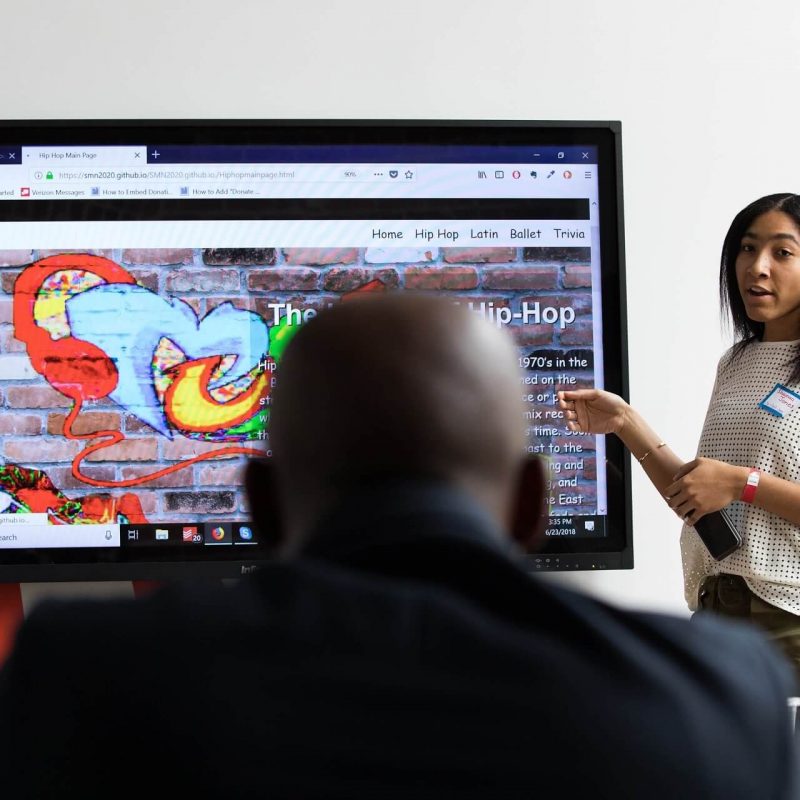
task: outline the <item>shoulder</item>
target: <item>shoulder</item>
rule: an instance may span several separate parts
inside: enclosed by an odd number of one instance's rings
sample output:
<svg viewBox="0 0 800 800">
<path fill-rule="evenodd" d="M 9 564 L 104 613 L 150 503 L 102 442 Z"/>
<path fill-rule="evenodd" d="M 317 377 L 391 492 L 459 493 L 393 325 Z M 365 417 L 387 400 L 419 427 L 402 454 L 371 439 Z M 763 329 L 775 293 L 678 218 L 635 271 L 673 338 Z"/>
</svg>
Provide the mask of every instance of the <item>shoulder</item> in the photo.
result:
<svg viewBox="0 0 800 800">
<path fill-rule="evenodd" d="M 762 344 L 755 340 L 738 341 L 726 350 L 721 356 L 718 362 L 716 377 L 716 387 L 726 386 L 730 389 L 752 385 L 754 381 L 758 382 L 767 377 L 774 377 L 775 373 L 776 362 L 783 363 L 785 359 L 785 353 L 771 350 L 765 350 Z"/>
<path fill-rule="evenodd" d="M 214 625 L 217 617 L 224 614 L 229 602 L 222 584 L 210 582 L 196 585 L 179 585 L 162 588 L 143 598 L 45 600 L 33 608 L 19 628 L 9 662 L 13 664 L 15 659 L 37 659 L 44 650 L 50 658 L 62 658 L 73 664 L 78 664 L 84 659 L 95 660 L 100 652 L 100 660 L 119 661 L 128 653 L 140 652 L 152 641 L 162 648 L 168 648 L 176 632 L 194 630 L 201 624 Z"/>
<path fill-rule="evenodd" d="M 738 774 L 748 763 L 761 776 L 770 775 L 772 779 L 792 780 L 791 770 L 796 759 L 788 723 L 788 698 L 796 694 L 793 673 L 783 657 L 757 628 L 747 623 L 700 615 L 687 619 L 661 614 L 606 608 L 602 612 L 606 621 L 604 627 L 621 641 L 628 638 L 628 653 L 636 653 L 646 680 L 660 679 L 660 688 L 696 738 L 708 745 L 709 754 L 728 743 L 730 752 L 725 755 L 724 762 L 733 765 L 732 753 L 741 752 L 742 764 L 732 768 L 731 774 Z"/>
<path fill-rule="evenodd" d="M 703 614 L 697 614 L 691 619 L 677 619 L 666 615 L 640 614 L 639 618 L 648 622 L 669 641 L 689 652 L 711 672 L 715 673 L 720 680 L 752 691 L 752 674 L 759 674 L 767 681 L 761 685 L 782 697 L 790 696 L 792 687 L 791 671 L 769 641 L 753 625 Z"/>
<path fill-rule="evenodd" d="M 666 690 L 696 697 L 700 706 L 714 706 L 716 690 L 728 694 L 732 701 L 725 706 L 730 713 L 754 714 L 753 719 L 764 718 L 759 709 L 785 715 L 786 698 L 793 694 L 792 672 L 770 642 L 752 625 L 699 615 L 691 619 L 665 614 L 624 609 L 611 606 L 593 598 L 577 595 L 568 601 L 577 609 L 579 615 L 601 633 L 611 651 L 633 657 L 634 662 L 663 676 Z M 706 691 L 713 685 L 715 692 Z"/>
<path fill-rule="evenodd" d="M 246 640 L 252 635 L 285 637 L 289 631 L 302 631 L 305 636 L 314 631 L 333 637 L 342 620 L 389 614 L 395 606 L 410 602 L 418 593 L 403 583 L 377 579 L 333 565 L 299 559 L 292 562 L 269 564 L 256 574 L 227 587 L 218 581 L 194 581 L 165 587 L 139 599 L 67 600 L 43 601 L 29 613 L 19 629 L 7 666 L 24 665 L 24 669 L 37 670 L 45 665 L 40 656 L 45 653 L 50 664 L 63 662 L 65 672 L 78 671 L 82 662 L 88 663 L 92 672 L 124 662 L 144 663 L 151 657 L 181 659 L 214 649 L 215 643 Z"/>
<path fill-rule="evenodd" d="M 719 357 L 717 367 L 717 374 L 718 376 L 730 367 L 746 352 L 747 346 L 740 341 L 725 350 Z"/>
<path fill-rule="evenodd" d="M 745 624 L 713 619 L 687 618 L 621 608 L 548 584 L 552 601 L 544 598 L 540 605 L 547 617 L 537 638 L 542 639 L 552 626 L 551 649 L 560 651 L 559 662 L 550 659 L 548 688 L 553 697 L 569 696 L 574 707 L 583 709 L 598 735 L 614 736 L 614 728 L 625 730 L 630 751 L 648 759 L 653 752 L 670 753 L 672 760 L 698 779 L 697 796 L 779 797 L 783 788 L 792 782 L 795 757 L 789 726 L 788 698 L 793 694 L 792 673 L 764 636 Z M 669 786 L 669 774 L 663 775 L 664 785 Z M 649 765 L 654 775 L 659 765 Z M 730 788 L 729 796 L 720 787 Z"/>
<path fill-rule="evenodd" d="M 636 619 L 649 626 L 663 644 L 665 652 L 671 653 L 673 666 L 688 692 L 697 696 L 696 709 L 706 714 L 718 714 L 740 728 L 742 732 L 754 738 L 780 730 L 788 718 L 787 699 L 795 693 L 793 673 L 783 657 L 757 628 L 751 624 L 700 614 L 689 620 L 641 613 Z"/>
</svg>

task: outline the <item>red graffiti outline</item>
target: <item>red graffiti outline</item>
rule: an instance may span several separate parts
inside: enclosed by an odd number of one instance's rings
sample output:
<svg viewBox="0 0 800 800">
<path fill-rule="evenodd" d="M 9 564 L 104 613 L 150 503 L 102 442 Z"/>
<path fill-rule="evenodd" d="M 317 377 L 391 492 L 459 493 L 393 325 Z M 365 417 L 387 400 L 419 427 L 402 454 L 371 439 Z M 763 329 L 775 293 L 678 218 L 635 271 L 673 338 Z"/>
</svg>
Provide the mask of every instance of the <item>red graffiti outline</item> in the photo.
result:
<svg viewBox="0 0 800 800">
<path fill-rule="evenodd" d="M 13 320 L 16 338 L 25 343 L 33 367 L 55 389 L 70 399 L 101 399 L 113 391 L 117 383 L 117 373 L 114 364 L 102 350 L 94 345 L 71 336 L 53 340 L 47 330 L 36 324 L 34 311 L 43 283 L 55 273 L 68 270 L 76 270 L 95 274 L 107 283 L 135 284 L 135 279 L 123 268 L 106 258 L 85 254 L 64 254 L 45 258 L 31 264 L 19 275 L 14 285 Z M 93 376 L 87 381 L 87 374 Z"/>
<path fill-rule="evenodd" d="M 105 397 L 116 388 L 117 373 L 112 361 L 100 348 L 71 336 L 54 340 L 47 331 L 36 324 L 34 310 L 42 285 L 47 278 L 60 271 L 79 270 L 97 275 L 107 283 L 136 284 L 136 280 L 122 267 L 106 258 L 87 254 L 65 254 L 47 257 L 31 264 L 18 277 L 14 286 L 13 317 L 15 336 L 25 343 L 33 367 L 57 391 L 72 400 L 73 405 L 63 423 L 63 435 L 70 440 L 103 440 L 86 446 L 72 461 L 72 476 L 88 485 L 105 488 L 122 488 L 144 484 L 202 461 L 233 455 L 249 455 L 263 457 L 263 450 L 238 446 L 230 446 L 199 455 L 144 476 L 120 481 L 98 480 L 82 473 L 81 464 L 89 455 L 127 440 L 122 431 L 102 430 L 87 434 L 75 434 L 73 427 L 85 401 Z M 84 376 L 88 370 L 93 379 L 87 384 Z"/>
</svg>

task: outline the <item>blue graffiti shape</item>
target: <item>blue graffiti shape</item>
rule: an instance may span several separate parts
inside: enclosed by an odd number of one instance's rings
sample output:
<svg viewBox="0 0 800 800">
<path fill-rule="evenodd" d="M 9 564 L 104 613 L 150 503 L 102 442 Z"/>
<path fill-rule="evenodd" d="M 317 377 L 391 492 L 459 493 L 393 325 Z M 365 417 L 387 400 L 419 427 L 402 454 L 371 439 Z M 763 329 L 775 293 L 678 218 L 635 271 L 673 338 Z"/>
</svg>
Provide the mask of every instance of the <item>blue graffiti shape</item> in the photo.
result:
<svg viewBox="0 0 800 800">
<path fill-rule="evenodd" d="M 156 393 L 152 364 L 153 355 L 162 339 L 168 339 L 183 352 L 188 360 L 217 355 L 237 357 L 225 373 L 209 385 L 214 388 L 233 382 L 255 368 L 269 350 L 269 330 L 263 319 L 257 314 L 236 308 L 229 302 L 222 303 L 200 321 L 190 305 L 178 298 L 163 298 L 141 286 L 129 284 L 102 284 L 69 298 L 66 303 L 67 318 L 73 336 L 98 346 L 115 362 L 120 380 L 109 398 L 168 438 L 174 438 Z"/>
</svg>

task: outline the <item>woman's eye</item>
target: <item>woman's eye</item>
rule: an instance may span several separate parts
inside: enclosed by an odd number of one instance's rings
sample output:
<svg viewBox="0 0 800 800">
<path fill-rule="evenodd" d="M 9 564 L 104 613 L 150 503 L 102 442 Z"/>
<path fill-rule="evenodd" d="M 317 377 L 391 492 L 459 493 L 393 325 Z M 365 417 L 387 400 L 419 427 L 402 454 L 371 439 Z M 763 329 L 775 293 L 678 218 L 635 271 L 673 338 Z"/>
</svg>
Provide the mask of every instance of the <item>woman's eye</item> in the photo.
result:
<svg viewBox="0 0 800 800">
<path fill-rule="evenodd" d="M 778 255 L 785 258 L 790 257 L 794 254 L 792 252 L 784 248 L 783 248 L 778 251 Z"/>
<path fill-rule="evenodd" d="M 740 248 L 741 253 L 742 252 L 752 252 L 754 249 L 753 245 L 743 243 Z"/>
</svg>

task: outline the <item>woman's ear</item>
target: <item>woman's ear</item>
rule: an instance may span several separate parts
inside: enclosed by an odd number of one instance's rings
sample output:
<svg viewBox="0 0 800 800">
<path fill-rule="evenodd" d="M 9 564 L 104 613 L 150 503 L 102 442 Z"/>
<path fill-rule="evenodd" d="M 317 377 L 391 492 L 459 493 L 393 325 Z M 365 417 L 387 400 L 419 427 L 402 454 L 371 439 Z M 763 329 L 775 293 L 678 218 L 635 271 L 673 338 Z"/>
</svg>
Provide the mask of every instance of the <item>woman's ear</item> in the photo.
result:
<svg viewBox="0 0 800 800">
<path fill-rule="evenodd" d="M 276 552 L 284 543 L 285 535 L 282 514 L 280 510 L 274 464 L 271 459 L 252 458 L 248 461 L 245 472 L 245 488 L 253 524 L 258 532 L 260 542 Z"/>
<path fill-rule="evenodd" d="M 535 552 L 541 544 L 544 532 L 546 519 L 545 508 L 546 487 L 543 461 L 535 457 L 529 457 L 521 463 L 515 494 L 512 498 L 512 513 L 510 527 L 510 532 L 513 539 L 526 553 Z"/>
</svg>

